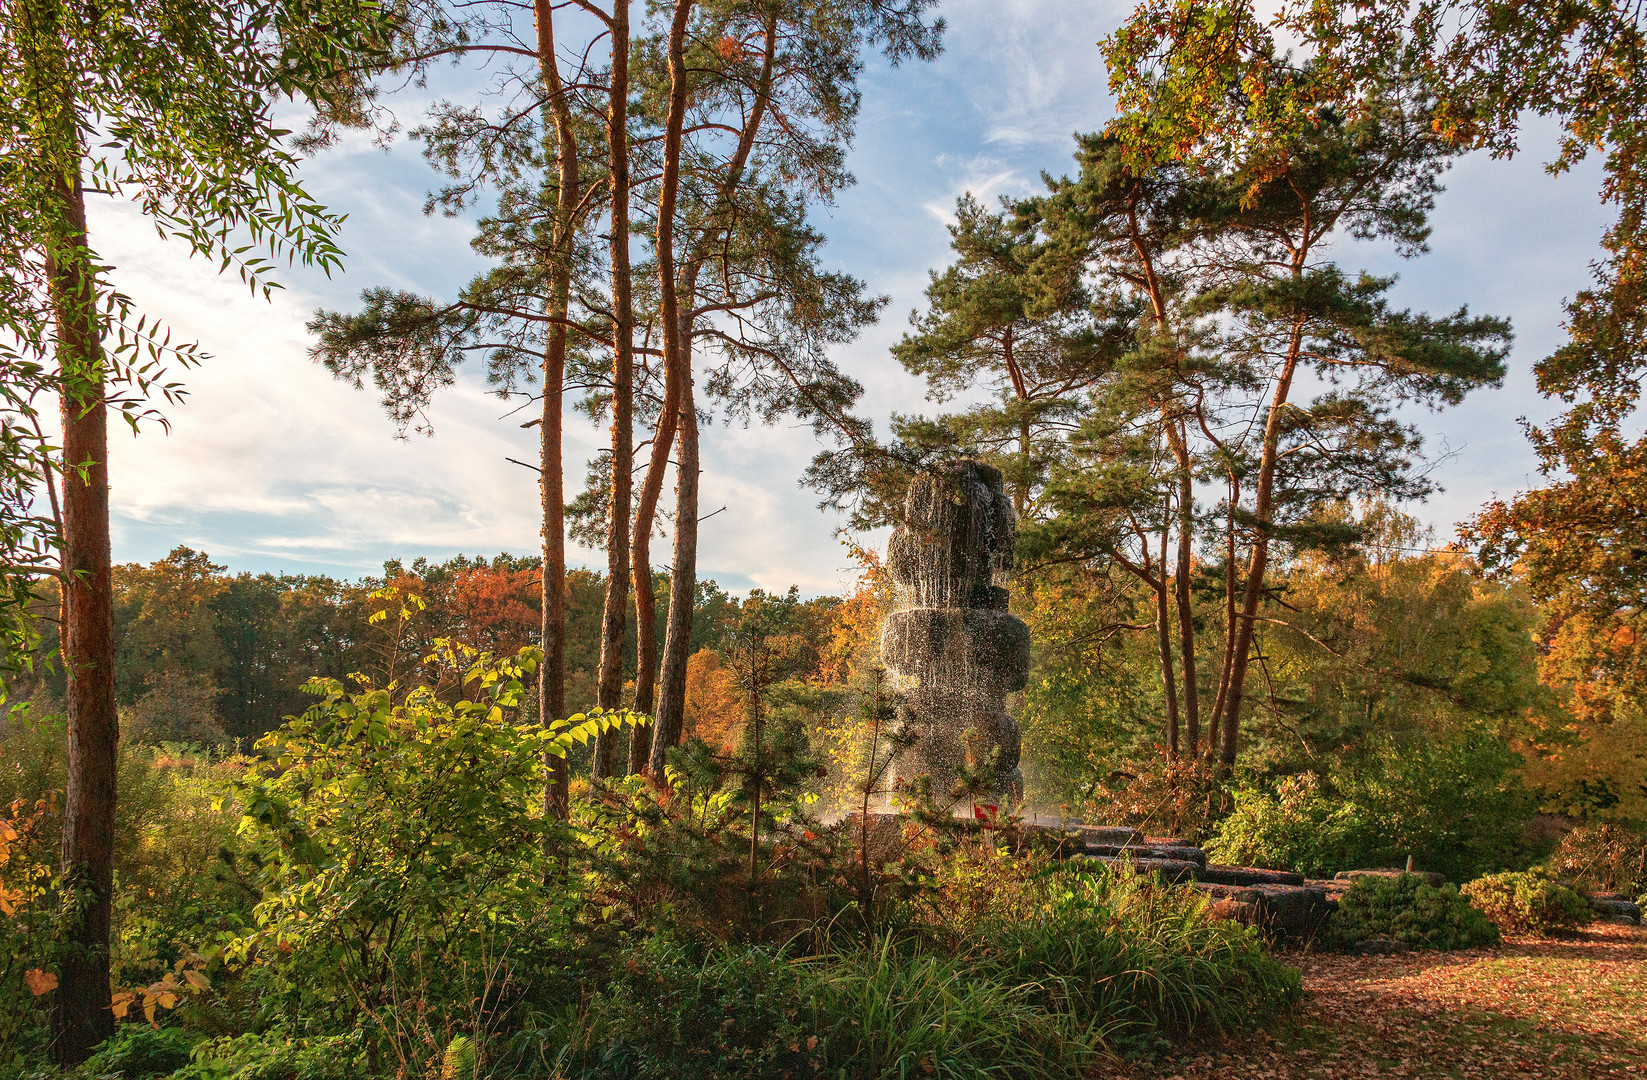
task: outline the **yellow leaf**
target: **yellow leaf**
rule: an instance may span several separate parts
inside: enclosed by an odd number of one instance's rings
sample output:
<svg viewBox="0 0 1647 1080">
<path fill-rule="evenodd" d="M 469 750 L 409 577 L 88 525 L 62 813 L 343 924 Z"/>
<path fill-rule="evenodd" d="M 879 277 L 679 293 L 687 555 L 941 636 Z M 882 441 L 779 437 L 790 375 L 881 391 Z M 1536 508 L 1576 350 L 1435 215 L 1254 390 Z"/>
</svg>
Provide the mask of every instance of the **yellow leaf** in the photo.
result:
<svg viewBox="0 0 1647 1080">
<path fill-rule="evenodd" d="M 32 995 L 39 996 L 56 989 L 58 985 L 58 977 L 55 973 L 46 972 L 40 969 L 30 969 L 23 974 L 25 981 Z"/>
<path fill-rule="evenodd" d="M 128 991 L 122 991 L 113 995 L 111 999 L 111 1010 L 117 1019 L 124 1018 L 133 1002 L 135 995 Z"/>
</svg>

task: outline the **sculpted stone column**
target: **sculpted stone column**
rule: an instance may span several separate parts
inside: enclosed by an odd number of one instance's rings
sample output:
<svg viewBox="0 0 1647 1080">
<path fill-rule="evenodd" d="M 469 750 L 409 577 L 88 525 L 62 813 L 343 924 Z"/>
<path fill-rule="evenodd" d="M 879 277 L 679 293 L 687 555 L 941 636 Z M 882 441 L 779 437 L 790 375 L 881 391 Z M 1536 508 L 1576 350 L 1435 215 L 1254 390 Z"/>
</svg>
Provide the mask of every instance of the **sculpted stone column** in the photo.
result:
<svg viewBox="0 0 1647 1080">
<path fill-rule="evenodd" d="M 907 494 L 902 523 L 895 529 L 888 548 L 887 567 L 897 587 L 898 607 L 886 620 L 881 636 L 881 659 L 905 695 L 904 721 L 919 739 L 897 765 L 900 777 L 930 775 L 935 796 L 947 799 L 971 750 L 975 766 L 995 753 L 994 784 L 997 798 L 1021 797 L 1020 727 L 1004 710 L 1006 694 L 1025 687 L 1029 665 L 1029 631 L 1023 622 L 1008 612 L 1005 583 L 1012 564 L 1015 530 L 1014 512 L 998 469 L 967 458 L 918 472 Z"/>
</svg>

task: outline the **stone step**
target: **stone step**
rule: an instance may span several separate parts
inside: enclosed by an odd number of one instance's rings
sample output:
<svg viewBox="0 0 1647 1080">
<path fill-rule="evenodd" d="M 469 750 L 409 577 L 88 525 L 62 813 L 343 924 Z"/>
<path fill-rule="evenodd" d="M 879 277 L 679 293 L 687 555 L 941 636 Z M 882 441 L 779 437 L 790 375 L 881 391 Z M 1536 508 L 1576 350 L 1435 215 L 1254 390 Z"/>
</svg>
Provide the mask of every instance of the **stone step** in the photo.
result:
<svg viewBox="0 0 1647 1080">
<path fill-rule="evenodd" d="M 1099 862 L 1109 866 L 1123 866 L 1143 874 L 1160 875 L 1168 884 L 1194 880 L 1201 869 L 1197 863 L 1183 860 L 1148 858 L 1137 858 L 1130 856 L 1084 855 L 1078 857 L 1078 861 Z"/>
<path fill-rule="evenodd" d="M 1307 939 L 1317 932 L 1329 916 L 1333 906 L 1323 889 L 1308 886 L 1272 884 L 1247 886 L 1234 886 L 1198 881 L 1191 886 L 1207 895 L 1212 902 L 1211 911 L 1215 917 L 1231 919 L 1255 926 L 1271 936 L 1292 939 Z"/>
<path fill-rule="evenodd" d="M 1096 826 L 1083 824 L 1070 827 L 1073 831 L 1078 832 L 1089 847 L 1095 845 L 1120 845 L 1143 844 L 1147 840 L 1142 832 L 1134 828 L 1117 826 Z"/>
<path fill-rule="evenodd" d="M 1200 881 L 1231 886 L 1279 885 L 1284 886 L 1302 886 L 1306 883 L 1302 875 L 1292 872 L 1246 867 L 1234 867 L 1218 865 L 1207 865 L 1197 876 Z"/>
<path fill-rule="evenodd" d="M 1207 861 L 1205 853 L 1199 848 L 1191 846 L 1169 846 L 1150 844 L 1134 844 L 1120 845 L 1087 843 L 1085 850 L 1088 855 L 1117 857 L 1126 856 L 1137 858 L 1162 859 L 1192 862 L 1204 868 Z"/>
<path fill-rule="evenodd" d="M 1590 906 L 1598 915 L 1626 921 L 1632 925 L 1641 925 L 1641 909 L 1636 903 L 1622 899 L 1611 899 L 1593 895 L 1589 899 Z"/>
</svg>

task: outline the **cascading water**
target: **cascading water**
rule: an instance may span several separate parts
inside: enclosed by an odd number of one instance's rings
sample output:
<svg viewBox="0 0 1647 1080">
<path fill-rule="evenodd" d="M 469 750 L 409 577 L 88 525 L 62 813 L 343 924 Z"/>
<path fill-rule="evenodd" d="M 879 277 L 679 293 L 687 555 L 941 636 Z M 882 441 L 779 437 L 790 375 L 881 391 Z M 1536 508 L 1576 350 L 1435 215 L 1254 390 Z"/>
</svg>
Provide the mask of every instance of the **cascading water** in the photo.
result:
<svg viewBox="0 0 1647 1080">
<path fill-rule="evenodd" d="M 930 776 L 935 796 L 949 795 L 969 757 L 973 769 L 994 755 L 994 796 L 1007 799 L 1021 798 L 1020 727 L 1004 710 L 1006 694 L 1025 687 L 1029 665 L 1029 633 L 1025 624 L 1006 610 L 1015 536 L 1015 516 L 999 470 L 968 458 L 919 471 L 907 493 L 902 523 L 893 531 L 886 564 L 897 588 L 897 606 L 883 625 L 880 656 L 904 696 L 903 721 L 918 738 L 896 767 L 901 777 Z"/>
</svg>

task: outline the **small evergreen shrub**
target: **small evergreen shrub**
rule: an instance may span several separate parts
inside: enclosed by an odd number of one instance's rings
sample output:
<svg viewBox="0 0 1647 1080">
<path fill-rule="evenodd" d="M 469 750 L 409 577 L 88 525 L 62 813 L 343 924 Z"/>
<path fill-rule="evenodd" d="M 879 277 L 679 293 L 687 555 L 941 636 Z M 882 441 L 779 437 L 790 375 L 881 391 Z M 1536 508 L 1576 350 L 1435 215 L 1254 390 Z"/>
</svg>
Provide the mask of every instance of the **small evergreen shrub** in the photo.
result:
<svg viewBox="0 0 1647 1080">
<path fill-rule="evenodd" d="M 1435 889 L 1417 875 L 1405 874 L 1394 877 L 1359 878 L 1341 898 L 1339 906 L 1316 943 L 1326 949 L 1346 949 L 1368 939 L 1390 940 L 1415 949 L 1454 950 L 1498 943 L 1500 936 L 1497 926 L 1450 883 Z"/>
<path fill-rule="evenodd" d="M 1618 823 L 1599 823 L 1580 826 L 1568 832 L 1561 840 L 1547 861 L 1548 868 L 1560 879 L 1572 882 L 1577 888 L 1591 892 L 1611 892 L 1631 896 L 1647 892 L 1647 835 Z"/>
<path fill-rule="evenodd" d="M 1548 870 L 1536 868 L 1526 872 L 1507 872 L 1485 876 L 1466 885 L 1462 892 L 1499 927 L 1506 931 L 1548 936 L 1570 933 L 1593 920 L 1593 913 L 1586 899 L 1571 887 L 1558 881 Z"/>
</svg>

